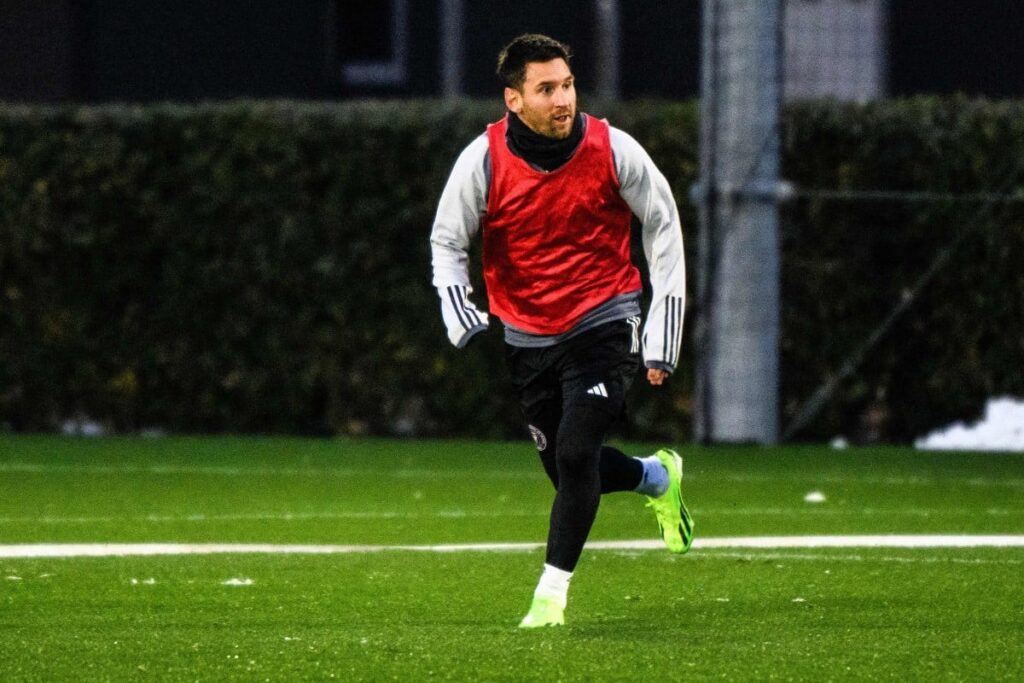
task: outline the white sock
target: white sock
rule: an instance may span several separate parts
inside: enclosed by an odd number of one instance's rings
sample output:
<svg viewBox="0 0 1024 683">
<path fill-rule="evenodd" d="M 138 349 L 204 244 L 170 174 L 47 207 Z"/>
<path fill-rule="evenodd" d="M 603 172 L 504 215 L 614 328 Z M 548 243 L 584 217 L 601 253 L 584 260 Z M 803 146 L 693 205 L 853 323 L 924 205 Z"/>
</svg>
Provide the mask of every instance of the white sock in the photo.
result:
<svg viewBox="0 0 1024 683">
<path fill-rule="evenodd" d="M 643 475 L 640 483 L 635 491 L 644 495 L 657 498 L 663 495 L 667 492 L 669 484 L 669 478 L 667 470 L 657 456 L 652 455 L 644 458 L 636 458 L 643 466 Z"/>
<path fill-rule="evenodd" d="M 544 564 L 544 569 L 534 593 L 535 596 L 542 596 L 556 600 L 564 609 L 567 602 L 567 594 L 571 577 L 573 573 L 562 570 L 548 564 Z"/>
</svg>

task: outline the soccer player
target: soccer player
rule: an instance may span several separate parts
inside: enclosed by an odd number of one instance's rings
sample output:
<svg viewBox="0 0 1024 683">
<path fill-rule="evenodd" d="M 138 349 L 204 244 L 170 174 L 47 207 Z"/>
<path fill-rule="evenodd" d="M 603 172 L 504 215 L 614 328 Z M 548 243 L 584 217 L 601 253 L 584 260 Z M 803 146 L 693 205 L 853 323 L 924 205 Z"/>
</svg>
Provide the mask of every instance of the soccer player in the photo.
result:
<svg viewBox="0 0 1024 683">
<path fill-rule="evenodd" d="M 569 47 L 545 35 L 527 34 L 514 39 L 499 54 L 497 72 L 503 82 L 507 114 L 470 143 L 459 156 L 441 197 L 431 236 L 433 275 L 450 341 L 460 349 L 489 325 L 489 317 L 469 299 L 468 253 L 473 236 L 482 231 L 482 264 L 490 314 L 502 321 L 508 367 L 545 472 L 555 487 L 544 567 L 529 611 L 519 626 L 528 628 L 563 624 L 569 582 L 597 513 L 601 494 L 634 490 L 648 497 L 669 550 L 683 554 L 692 543 L 693 523 L 681 497 L 682 459 L 669 448 L 639 459 L 603 444 L 608 428 L 623 413 L 625 396 L 643 355 L 648 382 L 660 387 L 678 362 L 685 293 L 685 273 L 680 221 L 671 189 L 644 149 L 630 135 L 578 110 Z M 630 223 L 634 214 L 639 218 L 654 296 L 640 335 L 642 280 L 630 257 Z"/>
</svg>

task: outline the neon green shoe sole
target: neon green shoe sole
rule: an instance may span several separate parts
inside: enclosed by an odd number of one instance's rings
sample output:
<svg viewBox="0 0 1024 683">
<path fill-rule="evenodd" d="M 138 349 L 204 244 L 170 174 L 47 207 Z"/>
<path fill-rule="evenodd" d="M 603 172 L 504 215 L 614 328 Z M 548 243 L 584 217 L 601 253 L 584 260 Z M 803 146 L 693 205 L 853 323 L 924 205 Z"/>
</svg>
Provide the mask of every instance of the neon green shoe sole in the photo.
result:
<svg viewBox="0 0 1024 683">
<path fill-rule="evenodd" d="M 519 624 L 519 628 L 534 628 L 564 625 L 564 607 L 554 599 L 543 596 L 535 596 L 529 611 Z"/>
<path fill-rule="evenodd" d="M 681 484 L 683 464 L 682 459 L 676 452 L 670 449 L 661 449 L 655 454 L 665 467 L 669 476 L 669 487 L 665 494 L 657 499 L 649 497 L 647 506 L 654 509 L 662 538 L 670 551 L 674 553 L 682 554 L 688 551 L 692 545 L 694 534 L 694 522 L 683 500 L 681 492 Z"/>
</svg>

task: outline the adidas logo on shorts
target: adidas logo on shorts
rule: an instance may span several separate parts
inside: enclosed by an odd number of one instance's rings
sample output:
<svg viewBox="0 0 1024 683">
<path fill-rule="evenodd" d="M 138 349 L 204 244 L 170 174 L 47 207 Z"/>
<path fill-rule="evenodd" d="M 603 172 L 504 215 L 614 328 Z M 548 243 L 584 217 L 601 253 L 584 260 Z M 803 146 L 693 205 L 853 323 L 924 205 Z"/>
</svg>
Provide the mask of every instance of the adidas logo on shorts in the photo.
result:
<svg viewBox="0 0 1024 683">
<path fill-rule="evenodd" d="M 586 393 L 592 395 L 608 398 L 608 394 L 604 383 L 600 383 L 588 389 Z"/>
</svg>

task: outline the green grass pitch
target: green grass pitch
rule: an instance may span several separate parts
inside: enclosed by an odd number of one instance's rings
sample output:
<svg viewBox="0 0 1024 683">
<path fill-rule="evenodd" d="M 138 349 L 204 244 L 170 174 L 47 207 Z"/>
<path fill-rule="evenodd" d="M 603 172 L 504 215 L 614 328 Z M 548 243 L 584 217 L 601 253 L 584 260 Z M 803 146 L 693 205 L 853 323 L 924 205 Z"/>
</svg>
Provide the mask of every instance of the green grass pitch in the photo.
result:
<svg viewBox="0 0 1024 683">
<path fill-rule="evenodd" d="M 659 551 L 587 550 L 573 580 L 565 628 L 523 632 L 515 627 L 526 609 L 543 560 L 542 550 L 434 553 L 404 550 L 346 554 L 243 554 L 29 559 L 0 556 L 0 680 L 338 680 L 587 681 L 610 680 L 1021 680 L 1024 676 L 1024 548 L 852 548 L 738 549 L 697 547 L 684 557 Z M 445 544 L 544 541 L 552 492 L 529 443 L 244 438 L 84 439 L 0 435 L 0 545 L 55 543 Z M 685 448 L 684 492 L 697 523 L 697 537 L 882 534 L 1024 534 L 1024 456 L 804 447 L 800 448 Z M 655 520 L 636 494 L 605 496 L 591 539 L 656 539 Z M 804 502 L 811 490 L 825 494 L 824 503 Z M 627 450 L 640 454 L 654 449 L 633 444 Z"/>
</svg>

